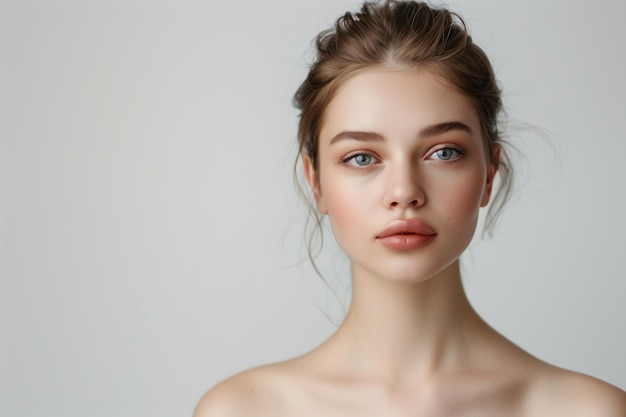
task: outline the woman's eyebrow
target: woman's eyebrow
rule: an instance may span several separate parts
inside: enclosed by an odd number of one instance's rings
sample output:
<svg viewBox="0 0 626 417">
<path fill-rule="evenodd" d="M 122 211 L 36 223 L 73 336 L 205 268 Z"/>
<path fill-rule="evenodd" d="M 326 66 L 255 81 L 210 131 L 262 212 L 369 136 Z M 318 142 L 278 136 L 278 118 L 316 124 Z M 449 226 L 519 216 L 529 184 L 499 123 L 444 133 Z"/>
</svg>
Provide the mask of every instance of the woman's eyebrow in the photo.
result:
<svg viewBox="0 0 626 417">
<path fill-rule="evenodd" d="M 448 122 L 440 123 L 428 126 L 421 130 L 418 136 L 419 138 L 430 137 L 445 133 L 452 130 L 459 130 L 464 131 L 470 135 L 473 135 L 473 131 L 467 124 L 457 121 L 452 121 Z"/>
<path fill-rule="evenodd" d="M 380 142 L 385 140 L 383 136 L 376 133 L 371 132 L 355 131 L 341 131 L 330 140 L 330 145 L 339 141 L 348 139 L 362 141 L 369 141 Z"/>
<path fill-rule="evenodd" d="M 420 131 L 418 135 L 418 139 L 435 136 L 441 134 L 454 130 L 460 130 L 466 132 L 470 135 L 473 135 L 473 131 L 467 124 L 457 121 L 450 121 L 427 126 Z M 331 145 L 342 140 L 353 140 L 371 142 L 381 142 L 386 140 L 382 135 L 373 132 L 355 131 L 341 131 L 330 140 L 330 145 Z"/>
</svg>

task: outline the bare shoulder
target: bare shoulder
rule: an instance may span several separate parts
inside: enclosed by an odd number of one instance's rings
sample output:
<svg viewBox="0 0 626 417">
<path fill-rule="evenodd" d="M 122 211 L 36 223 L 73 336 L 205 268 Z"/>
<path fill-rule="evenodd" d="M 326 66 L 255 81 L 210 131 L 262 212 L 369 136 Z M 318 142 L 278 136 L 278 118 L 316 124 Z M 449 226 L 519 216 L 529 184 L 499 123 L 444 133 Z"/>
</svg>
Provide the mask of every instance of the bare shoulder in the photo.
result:
<svg viewBox="0 0 626 417">
<path fill-rule="evenodd" d="M 550 370 L 542 374 L 531 383 L 529 394 L 529 415 L 566 415 L 570 417 L 584 416 L 607 417 L 626 417 L 626 393 L 617 387 L 593 377 L 578 373 L 557 368 L 551 368 Z"/>
<path fill-rule="evenodd" d="M 285 391 L 288 386 L 288 374 L 283 364 L 272 364 L 248 370 L 233 376 L 223 381 L 208 391 L 200 400 L 194 413 L 194 417 L 260 417 L 281 415 L 284 407 Z"/>
</svg>

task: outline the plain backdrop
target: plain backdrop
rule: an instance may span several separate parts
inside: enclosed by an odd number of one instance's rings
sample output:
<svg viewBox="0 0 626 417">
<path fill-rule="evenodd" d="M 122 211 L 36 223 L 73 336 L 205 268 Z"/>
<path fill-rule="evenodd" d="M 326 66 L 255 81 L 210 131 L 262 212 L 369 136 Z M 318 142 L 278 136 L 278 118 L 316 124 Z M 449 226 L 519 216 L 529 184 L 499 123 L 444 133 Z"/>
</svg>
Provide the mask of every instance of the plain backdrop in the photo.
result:
<svg viewBox="0 0 626 417">
<path fill-rule="evenodd" d="M 221 379 L 250 366 L 292 357 L 313 348 L 329 335 L 341 317 L 341 305 L 307 263 L 302 229 L 307 212 L 292 183 L 297 113 L 291 106 L 292 95 L 305 76 L 312 37 L 358 3 L 352 0 L 216 1 L 3 0 L 0 7 L 0 415 L 9 417 L 160 416 L 190 415 L 201 394 Z M 626 389 L 626 312 L 625 131 L 626 63 L 623 27 L 625 1 L 539 0 L 513 1 L 457 0 L 447 3 L 464 16 L 475 39 L 490 55 L 502 87 L 511 124 L 508 135 L 517 148 L 518 188 L 491 239 L 476 239 L 462 261 L 470 300 L 489 323 L 530 352 L 550 362 L 593 375 Z M 348 299 L 348 267 L 329 237 L 321 261 L 322 270 L 345 303 Z"/>
</svg>

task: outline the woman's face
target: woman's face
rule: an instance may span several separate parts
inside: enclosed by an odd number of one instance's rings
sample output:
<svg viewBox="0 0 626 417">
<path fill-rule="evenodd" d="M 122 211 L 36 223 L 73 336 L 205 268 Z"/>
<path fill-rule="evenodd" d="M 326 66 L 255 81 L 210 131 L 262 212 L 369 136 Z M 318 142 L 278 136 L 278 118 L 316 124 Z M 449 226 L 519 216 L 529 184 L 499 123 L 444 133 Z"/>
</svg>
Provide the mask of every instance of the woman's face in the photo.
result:
<svg viewBox="0 0 626 417">
<path fill-rule="evenodd" d="M 496 165 L 488 162 L 478 117 L 470 98 L 441 83 L 426 70 L 403 70 L 371 69 L 354 75 L 342 84 L 325 110 L 319 136 L 318 153 L 318 171 L 314 172 L 311 161 L 305 158 L 305 174 L 314 192 L 319 210 L 329 216 L 336 240 L 351 261 L 354 273 L 368 273 L 385 279 L 404 282 L 418 282 L 432 277 L 452 264 L 470 243 L 475 230 L 480 206 L 487 205 Z"/>
</svg>

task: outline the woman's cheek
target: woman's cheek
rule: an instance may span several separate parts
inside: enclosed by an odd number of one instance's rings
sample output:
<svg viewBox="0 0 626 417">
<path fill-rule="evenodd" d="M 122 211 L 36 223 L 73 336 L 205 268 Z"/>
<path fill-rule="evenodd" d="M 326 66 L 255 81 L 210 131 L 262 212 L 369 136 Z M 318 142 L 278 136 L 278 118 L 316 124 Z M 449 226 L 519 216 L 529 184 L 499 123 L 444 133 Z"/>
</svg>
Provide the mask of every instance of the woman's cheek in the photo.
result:
<svg viewBox="0 0 626 417">
<path fill-rule="evenodd" d="M 324 195 L 329 217 L 334 235 L 340 246 L 345 247 L 343 246 L 349 242 L 345 241 L 353 237 L 357 239 L 360 234 L 370 226 L 371 218 L 371 205 L 372 190 L 361 184 L 353 178 L 341 178 L 336 176 L 325 184 Z"/>
<path fill-rule="evenodd" d="M 329 216 L 332 222 L 338 226 L 345 224 L 347 219 L 351 218 L 354 214 L 354 208 L 352 207 L 355 203 L 355 197 L 349 187 L 342 187 L 342 181 L 329 181 L 325 189 L 325 194 L 324 194 Z"/>
<path fill-rule="evenodd" d="M 455 223 L 452 227 L 469 231 L 473 234 L 475 229 L 483 193 L 484 187 L 482 177 L 468 177 L 469 181 L 465 181 L 454 188 L 454 192 L 449 193 L 440 200 L 442 204 L 441 208 L 448 211 L 447 218 Z"/>
</svg>

